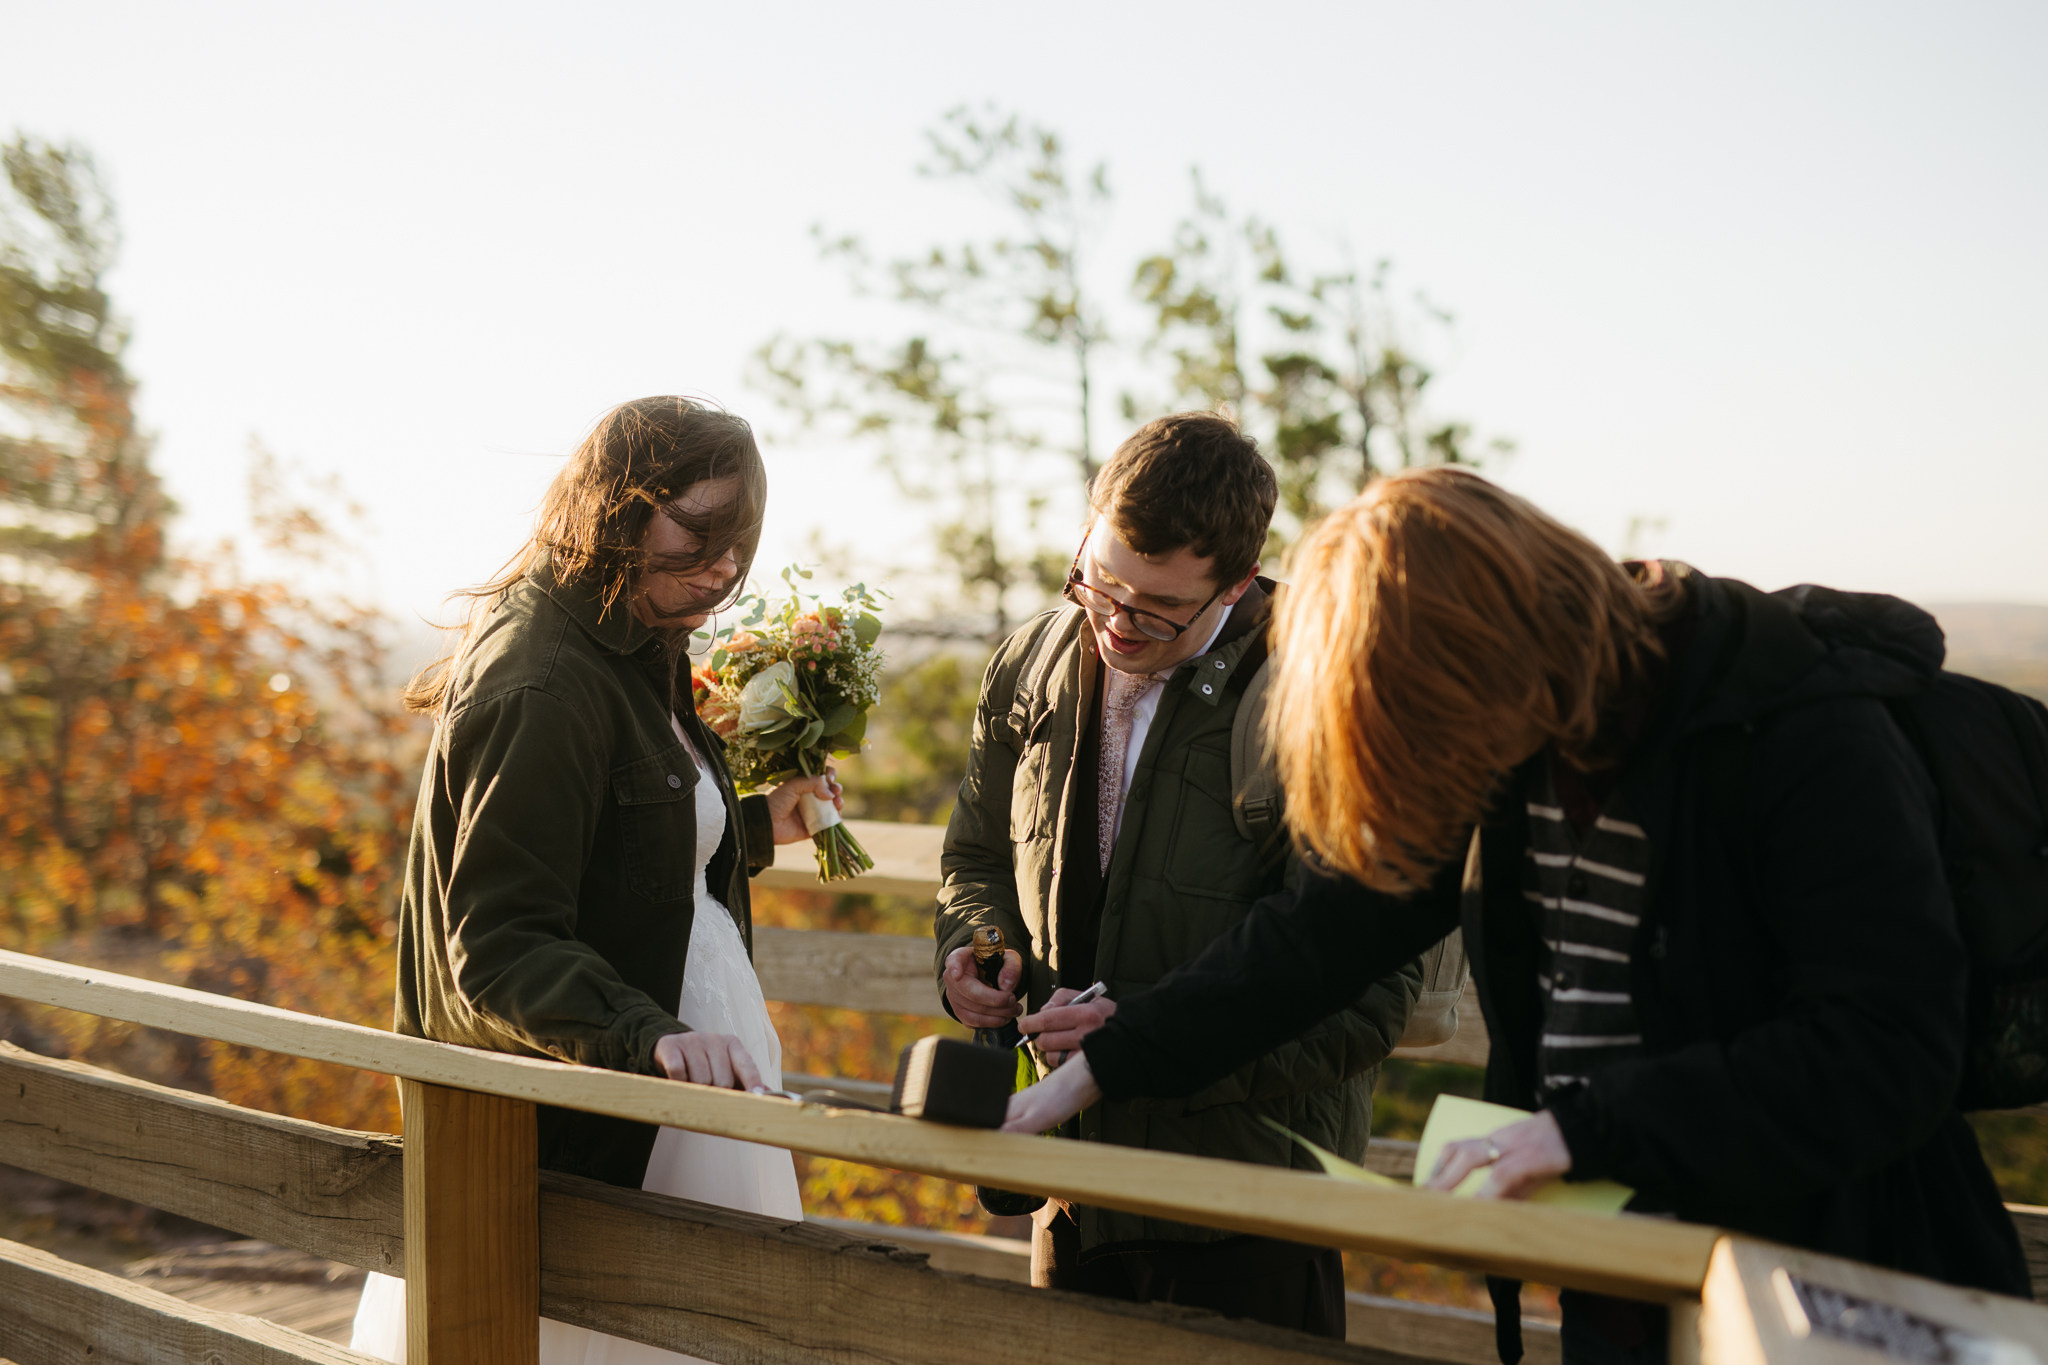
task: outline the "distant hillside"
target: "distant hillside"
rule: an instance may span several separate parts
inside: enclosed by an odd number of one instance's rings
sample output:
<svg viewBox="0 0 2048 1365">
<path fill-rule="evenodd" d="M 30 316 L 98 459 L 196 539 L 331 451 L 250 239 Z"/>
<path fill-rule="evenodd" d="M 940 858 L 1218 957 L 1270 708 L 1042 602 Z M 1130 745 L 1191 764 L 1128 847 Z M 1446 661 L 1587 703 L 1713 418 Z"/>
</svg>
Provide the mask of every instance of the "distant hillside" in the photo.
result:
<svg viewBox="0 0 2048 1365">
<path fill-rule="evenodd" d="M 1998 682 L 2048 701 L 2048 605 L 1981 603 L 1923 603 L 1937 617 L 1948 639 L 1948 669 Z"/>
</svg>

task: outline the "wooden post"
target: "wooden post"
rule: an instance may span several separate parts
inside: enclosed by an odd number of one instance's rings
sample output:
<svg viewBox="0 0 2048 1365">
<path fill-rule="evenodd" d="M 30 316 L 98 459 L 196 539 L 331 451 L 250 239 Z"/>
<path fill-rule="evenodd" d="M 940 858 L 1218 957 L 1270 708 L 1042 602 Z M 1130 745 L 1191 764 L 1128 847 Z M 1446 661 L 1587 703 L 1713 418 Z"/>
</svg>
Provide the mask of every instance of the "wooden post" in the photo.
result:
<svg viewBox="0 0 2048 1365">
<path fill-rule="evenodd" d="M 404 1178 L 408 1365 L 538 1365 L 539 1247 L 536 1109 L 531 1102 L 400 1079 L 404 1136 Z"/>
</svg>

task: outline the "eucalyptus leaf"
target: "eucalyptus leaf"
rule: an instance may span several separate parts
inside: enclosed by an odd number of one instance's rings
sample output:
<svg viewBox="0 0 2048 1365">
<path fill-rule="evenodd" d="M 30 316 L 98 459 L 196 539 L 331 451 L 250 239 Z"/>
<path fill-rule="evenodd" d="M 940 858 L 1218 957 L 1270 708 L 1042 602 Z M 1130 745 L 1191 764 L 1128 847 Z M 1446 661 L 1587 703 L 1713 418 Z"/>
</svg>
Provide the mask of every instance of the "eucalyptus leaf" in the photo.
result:
<svg viewBox="0 0 2048 1365">
<path fill-rule="evenodd" d="M 856 621 L 856 640 L 863 647 L 872 645 L 878 637 L 882 628 L 882 622 L 873 613 L 863 612 Z"/>
<path fill-rule="evenodd" d="M 861 712 L 851 704 L 842 704 L 823 720 L 824 732 L 827 736 L 838 736 Z"/>
</svg>

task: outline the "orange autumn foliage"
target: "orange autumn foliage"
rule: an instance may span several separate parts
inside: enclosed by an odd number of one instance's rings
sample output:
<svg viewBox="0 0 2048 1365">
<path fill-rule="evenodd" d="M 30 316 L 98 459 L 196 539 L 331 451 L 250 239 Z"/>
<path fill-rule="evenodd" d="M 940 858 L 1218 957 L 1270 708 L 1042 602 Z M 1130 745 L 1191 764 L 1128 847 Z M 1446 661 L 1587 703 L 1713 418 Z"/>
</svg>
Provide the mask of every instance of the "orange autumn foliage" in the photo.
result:
<svg viewBox="0 0 2048 1365">
<path fill-rule="evenodd" d="M 85 153 L 19 138 L 0 150 L 7 174 L 0 263 L 0 944 L 381 1027 L 389 1022 L 393 886 L 408 822 L 410 763 L 401 752 L 411 734 L 379 674 L 381 621 L 373 612 L 242 575 L 226 551 L 198 559 L 166 551 L 170 507 L 154 475 L 122 358 L 127 336 L 101 284 L 118 233 Z M 254 1106 L 352 1126 L 390 1127 L 393 1111 L 386 1079 L 152 1033 L 107 1021 L 0 1000 L 0 1032 L 44 1050 L 102 1062 Z M 335 548 L 328 507 L 294 506 L 260 451 L 253 478 L 258 528 L 270 548 L 315 561 Z"/>
</svg>

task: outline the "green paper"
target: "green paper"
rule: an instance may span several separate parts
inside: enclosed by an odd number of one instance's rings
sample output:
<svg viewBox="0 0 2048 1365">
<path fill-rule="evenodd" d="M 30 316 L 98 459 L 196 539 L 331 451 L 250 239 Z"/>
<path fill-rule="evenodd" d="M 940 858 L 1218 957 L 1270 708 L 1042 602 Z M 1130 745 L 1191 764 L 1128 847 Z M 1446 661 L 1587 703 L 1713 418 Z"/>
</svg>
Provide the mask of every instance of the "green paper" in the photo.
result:
<svg viewBox="0 0 2048 1365">
<path fill-rule="evenodd" d="M 1415 1169 L 1416 1182 L 1420 1186 L 1434 1170 L 1445 1146 L 1453 1141 L 1488 1137 L 1497 1130 L 1530 1117 L 1529 1112 L 1451 1095 L 1440 1095 L 1434 1104 L 1419 1145 Z M 1635 1192 L 1630 1188 L 1609 1180 L 1574 1182 L 1556 1179 L 1535 1190 L 1525 1201 L 1608 1215 L 1619 1213 Z M 1459 1197 L 1472 1197 L 1485 1185 L 1491 1170 L 1483 1167 L 1469 1175 L 1452 1194 Z"/>
<path fill-rule="evenodd" d="M 1357 1183 L 1380 1186 L 1400 1187 L 1400 1182 L 1348 1161 L 1320 1147 L 1265 1116 L 1261 1116 L 1261 1121 L 1300 1145 L 1316 1157 L 1327 1175 Z"/>
<path fill-rule="evenodd" d="M 1499 1129 L 1529 1117 L 1527 1111 L 1441 1094 L 1433 1107 L 1417 1152 L 1416 1184 L 1418 1188 L 1435 1167 L 1445 1145 L 1454 1140 L 1486 1137 Z M 1611 1216 L 1621 1211 L 1635 1191 L 1608 1179 L 1576 1183 L 1554 1179 L 1531 1194 L 1526 1201 Z M 1327 1176 L 1373 1186 L 1406 1188 L 1403 1183 L 1369 1170 L 1324 1149 L 1263 1115 L 1261 1121 L 1314 1154 Z M 1474 1197 L 1485 1184 L 1490 1172 L 1483 1168 L 1470 1174 L 1454 1193 L 1456 1197 Z"/>
</svg>

